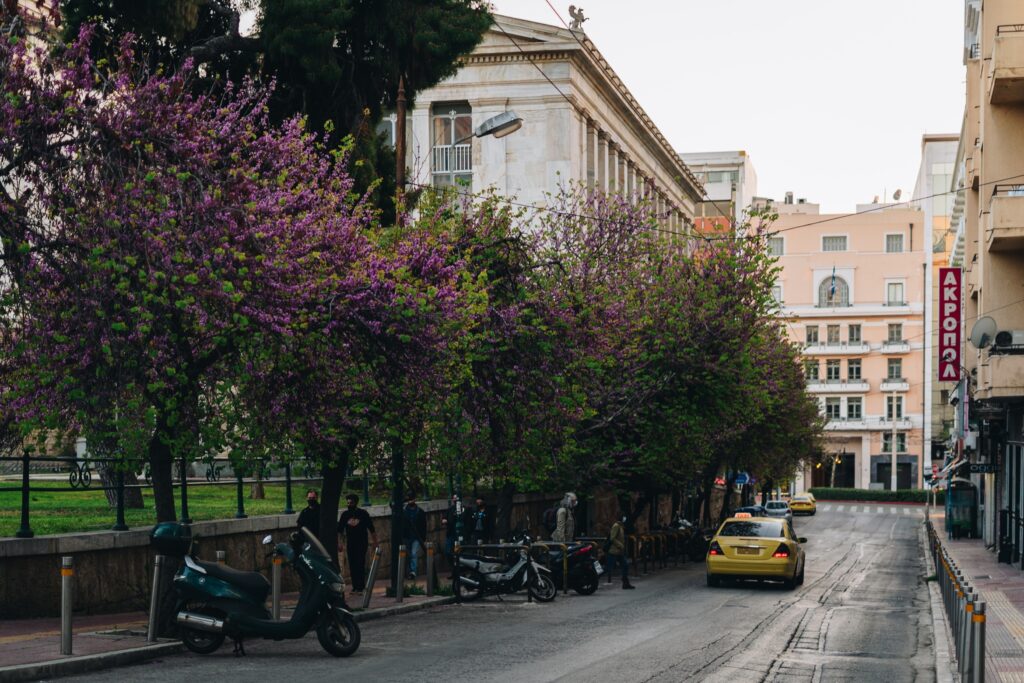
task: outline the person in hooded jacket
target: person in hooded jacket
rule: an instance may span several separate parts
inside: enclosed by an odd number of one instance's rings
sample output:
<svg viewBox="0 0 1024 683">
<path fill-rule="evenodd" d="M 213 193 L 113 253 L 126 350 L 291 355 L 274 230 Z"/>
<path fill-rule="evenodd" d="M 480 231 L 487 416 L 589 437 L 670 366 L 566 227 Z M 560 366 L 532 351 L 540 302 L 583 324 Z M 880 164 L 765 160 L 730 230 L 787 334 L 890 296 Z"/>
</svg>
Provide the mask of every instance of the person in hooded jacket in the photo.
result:
<svg viewBox="0 0 1024 683">
<path fill-rule="evenodd" d="M 556 529 L 552 534 L 552 540 L 561 543 L 569 543 L 573 541 L 575 537 L 575 519 L 573 511 L 577 503 L 577 496 L 571 492 L 567 492 L 563 498 L 561 505 L 557 513 Z"/>
<path fill-rule="evenodd" d="M 625 525 L 628 517 L 624 516 L 614 522 L 609 532 L 606 554 L 607 571 L 610 578 L 616 564 L 620 564 L 622 568 L 622 589 L 634 589 L 628 578 L 628 560 L 626 554 L 626 540 Z"/>
</svg>

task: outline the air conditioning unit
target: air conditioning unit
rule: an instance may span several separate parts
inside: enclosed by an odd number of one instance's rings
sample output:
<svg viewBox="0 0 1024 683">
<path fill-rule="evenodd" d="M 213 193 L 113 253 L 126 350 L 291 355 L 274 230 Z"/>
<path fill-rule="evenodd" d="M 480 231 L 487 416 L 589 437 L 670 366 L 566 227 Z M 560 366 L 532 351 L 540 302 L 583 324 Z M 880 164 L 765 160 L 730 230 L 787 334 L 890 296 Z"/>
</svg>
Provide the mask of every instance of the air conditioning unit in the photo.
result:
<svg viewBox="0 0 1024 683">
<path fill-rule="evenodd" d="M 996 333 L 994 341 L 994 347 L 1024 346 L 1024 330 L 1004 330 Z"/>
</svg>

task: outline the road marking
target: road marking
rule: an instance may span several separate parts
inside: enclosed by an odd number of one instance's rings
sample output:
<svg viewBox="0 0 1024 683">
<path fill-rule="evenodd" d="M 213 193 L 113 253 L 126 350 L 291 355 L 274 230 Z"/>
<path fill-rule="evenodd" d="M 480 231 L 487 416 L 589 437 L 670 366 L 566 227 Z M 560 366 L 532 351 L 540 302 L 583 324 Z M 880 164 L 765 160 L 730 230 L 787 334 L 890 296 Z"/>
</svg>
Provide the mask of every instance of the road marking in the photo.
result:
<svg viewBox="0 0 1024 683">
<path fill-rule="evenodd" d="M 883 514 L 886 510 L 884 507 L 880 506 L 876 508 L 876 513 L 879 514 Z"/>
<path fill-rule="evenodd" d="M 910 515 L 911 513 L 911 509 L 909 508 L 903 508 L 903 514 L 906 515 Z"/>
<path fill-rule="evenodd" d="M 836 511 L 838 512 L 843 511 L 845 506 L 843 505 L 838 505 Z"/>
<path fill-rule="evenodd" d="M 825 505 L 821 507 L 823 511 L 829 511 L 831 510 L 831 506 L 829 505 Z"/>
</svg>

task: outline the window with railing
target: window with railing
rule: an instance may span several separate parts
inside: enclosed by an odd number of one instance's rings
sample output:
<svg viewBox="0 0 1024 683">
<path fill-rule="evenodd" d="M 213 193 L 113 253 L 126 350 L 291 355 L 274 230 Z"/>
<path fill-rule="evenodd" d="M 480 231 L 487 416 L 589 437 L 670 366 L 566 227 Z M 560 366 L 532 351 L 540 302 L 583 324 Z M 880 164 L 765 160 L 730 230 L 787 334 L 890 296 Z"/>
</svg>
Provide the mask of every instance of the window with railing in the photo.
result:
<svg viewBox="0 0 1024 683">
<path fill-rule="evenodd" d="M 850 306 L 850 295 L 849 286 L 843 278 L 834 276 L 828 276 L 819 284 L 818 299 L 818 307 L 824 308 L 831 307 L 846 307 Z"/>
<path fill-rule="evenodd" d="M 888 381 L 902 381 L 902 359 L 896 359 L 888 358 L 887 377 Z"/>
<path fill-rule="evenodd" d="M 840 360 L 836 359 L 830 359 L 826 361 L 826 380 L 828 381 L 835 382 L 840 380 Z"/>
<path fill-rule="evenodd" d="M 432 129 L 431 166 L 433 178 L 433 183 L 436 187 L 469 186 L 472 182 L 472 125 L 471 110 L 468 104 L 441 104 L 433 106 Z"/>
<path fill-rule="evenodd" d="M 831 325 L 827 325 L 827 343 L 831 345 L 838 345 L 840 342 L 840 325 L 833 325 L 829 324 Z"/>
<path fill-rule="evenodd" d="M 887 284 L 887 295 L 886 302 L 888 306 L 902 306 L 907 305 L 904 296 L 904 283 L 900 282 L 891 282 Z"/>
<path fill-rule="evenodd" d="M 851 344 L 860 344 L 862 340 L 861 331 L 861 324 L 851 324 L 848 328 L 848 342 Z"/>
<path fill-rule="evenodd" d="M 783 303 L 782 294 L 782 287 L 779 285 L 773 285 L 771 291 L 772 297 L 775 303 L 780 305 Z"/>
<path fill-rule="evenodd" d="M 902 343 L 903 339 L 903 329 L 901 323 L 890 323 L 888 326 L 888 332 L 887 343 Z"/>
<path fill-rule="evenodd" d="M 885 240 L 885 249 L 886 253 L 901 253 L 904 251 L 903 246 L 903 234 L 887 234 Z"/>
<path fill-rule="evenodd" d="M 883 453 L 892 453 L 892 432 L 882 432 L 882 449 Z M 905 453 L 907 449 L 907 443 L 906 439 L 907 435 L 904 433 L 896 433 L 896 451 L 899 453 Z"/>
<path fill-rule="evenodd" d="M 819 364 L 817 360 L 806 360 L 804 363 L 804 368 L 805 376 L 808 381 L 815 381 L 819 380 Z"/>
<path fill-rule="evenodd" d="M 848 362 L 848 371 L 847 375 L 849 381 L 860 381 L 862 378 L 862 365 L 860 359 L 850 359 Z"/>
<path fill-rule="evenodd" d="M 858 397 L 849 397 L 847 400 L 847 419 L 852 420 L 858 420 L 862 419 L 862 398 Z"/>
</svg>

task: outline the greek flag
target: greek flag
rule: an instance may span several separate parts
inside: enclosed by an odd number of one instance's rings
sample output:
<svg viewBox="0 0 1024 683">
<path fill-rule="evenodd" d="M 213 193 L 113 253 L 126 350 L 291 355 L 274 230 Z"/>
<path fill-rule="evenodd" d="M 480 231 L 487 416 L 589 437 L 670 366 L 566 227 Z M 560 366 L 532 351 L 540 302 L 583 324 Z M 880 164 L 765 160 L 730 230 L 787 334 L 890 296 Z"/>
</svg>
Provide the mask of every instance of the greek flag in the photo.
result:
<svg viewBox="0 0 1024 683">
<path fill-rule="evenodd" d="M 830 300 L 834 298 L 836 291 L 836 278 L 835 267 L 834 265 L 831 279 L 830 294 L 829 296 Z"/>
</svg>

